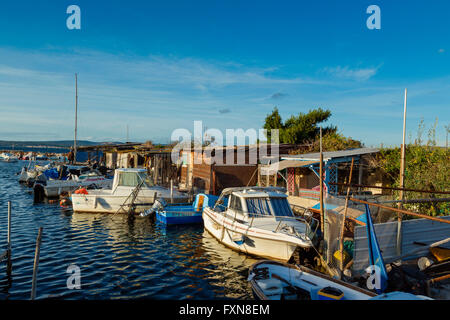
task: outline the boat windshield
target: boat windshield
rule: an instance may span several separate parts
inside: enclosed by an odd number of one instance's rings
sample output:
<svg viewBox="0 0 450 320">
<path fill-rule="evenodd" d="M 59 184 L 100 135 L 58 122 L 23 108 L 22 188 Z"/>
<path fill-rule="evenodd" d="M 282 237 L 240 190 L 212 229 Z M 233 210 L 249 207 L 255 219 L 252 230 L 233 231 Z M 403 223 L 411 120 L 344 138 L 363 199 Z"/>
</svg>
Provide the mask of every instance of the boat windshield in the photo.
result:
<svg viewBox="0 0 450 320">
<path fill-rule="evenodd" d="M 249 217 L 266 216 L 293 216 L 290 206 L 286 198 L 264 198 L 247 198 L 246 201 L 248 213 Z M 271 203 L 272 211 L 270 207 L 269 202 Z"/>
<path fill-rule="evenodd" d="M 119 179 L 118 186 L 136 187 L 140 182 L 142 180 L 144 180 L 144 185 L 142 186 L 149 187 L 153 186 L 153 184 L 146 173 L 144 172 L 121 172 L 119 175 Z"/>
<path fill-rule="evenodd" d="M 289 204 L 286 198 L 283 198 L 279 197 L 281 198 L 271 198 L 271 202 L 275 217 L 276 216 L 293 216 L 293 214 Z"/>
<path fill-rule="evenodd" d="M 246 201 L 247 206 L 248 214 L 250 217 L 257 216 L 270 216 L 272 215 L 270 209 L 269 203 L 269 199 L 267 198 L 247 198 Z"/>
</svg>

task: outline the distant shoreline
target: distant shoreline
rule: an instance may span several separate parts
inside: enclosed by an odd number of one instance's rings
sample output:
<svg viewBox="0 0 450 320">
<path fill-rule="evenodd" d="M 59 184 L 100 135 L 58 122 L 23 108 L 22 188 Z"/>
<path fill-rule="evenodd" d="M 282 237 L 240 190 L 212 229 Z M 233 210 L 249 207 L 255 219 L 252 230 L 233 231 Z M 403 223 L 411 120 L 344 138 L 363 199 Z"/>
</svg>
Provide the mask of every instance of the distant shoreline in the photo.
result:
<svg viewBox="0 0 450 320">
<path fill-rule="evenodd" d="M 68 149 L 73 146 L 74 143 L 73 140 L 68 140 L 46 141 L 16 141 L 0 140 L 0 148 L 4 149 L 7 148 L 13 149 L 30 148 L 37 148 L 58 149 Z M 97 142 L 85 140 L 79 140 L 76 145 L 80 147 L 85 146 L 102 145 L 117 144 L 121 144 L 121 142 Z"/>
</svg>

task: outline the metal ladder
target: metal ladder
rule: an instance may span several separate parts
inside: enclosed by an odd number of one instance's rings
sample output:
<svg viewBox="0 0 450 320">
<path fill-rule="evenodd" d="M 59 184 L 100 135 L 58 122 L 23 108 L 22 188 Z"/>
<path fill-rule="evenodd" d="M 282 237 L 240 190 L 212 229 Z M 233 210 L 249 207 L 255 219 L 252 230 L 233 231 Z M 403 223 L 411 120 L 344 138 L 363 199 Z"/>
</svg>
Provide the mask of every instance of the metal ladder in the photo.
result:
<svg viewBox="0 0 450 320">
<path fill-rule="evenodd" d="M 113 216 L 120 212 L 125 206 L 129 206 L 128 211 L 123 210 L 129 214 L 129 215 L 132 214 L 135 209 L 135 201 L 141 189 L 143 184 L 144 184 L 144 180 L 142 179 L 139 183 L 133 190 L 130 194 L 125 200 L 123 204 L 121 205 L 117 211 Z M 131 197 L 131 200 L 128 204 L 127 202 Z"/>
</svg>

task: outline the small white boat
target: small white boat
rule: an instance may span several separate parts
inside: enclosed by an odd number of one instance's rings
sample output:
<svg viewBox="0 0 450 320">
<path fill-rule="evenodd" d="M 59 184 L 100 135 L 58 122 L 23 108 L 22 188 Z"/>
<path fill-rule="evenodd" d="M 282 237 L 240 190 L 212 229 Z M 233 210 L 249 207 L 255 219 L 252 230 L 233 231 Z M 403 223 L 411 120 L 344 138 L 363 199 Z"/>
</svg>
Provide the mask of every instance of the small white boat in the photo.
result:
<svg viewBox="0 0 450 320">
<path fill-rule="evenodd" d="M 28 166 L 24 166 L 19 174 L 19 178 L 18 179 L 19 183 L 26 183 L 30 181 L 34 182 L 35 178 L 44 171 L 48 169 L 49 169 L 52 164 L 50 163 L 45 166 L 39 166 L 36 164 L 33 165 L 33 161 L 29 160 Z"/>
<path fill-rule="evenodd" d="M 268 187 L 225 188 L 213 208 L 207 206 L 203 211 L 203 219 L 205 228 L 222 243 L 231 248 L 248 254 L 276 259 L 284 261 L 288 261 L 297 249 L 311 249 L 318 225 L 318 221 L 311 217 L 307 220 L 294 215 L 287 200 L 287 196 L 282 188 Z"/>
<path fill-rule="evenodd" d="M 10 162 L 17 162 L 19 160 L 18 157 L 12 154 L 3 152 L 3 153 L 0 154 L 0 159 L 1 161 Z"/>
<path fill-rule="evenodd" d="M 385 293 L 378 295 L 373 292 L 333 278 L 303 266 L 291 265 L 274 261 L 264 260 L 254 264 L 250 267 L 248 280 L 250 281 L 255 298 L 263 300 L 434 300 L 428 297 L 404 292 L 395 292 Z"/>
<path fill-rule="evenodd" d="M 29 168 L 31 167 L 23 167 L 19 175 L 18 181 L 20 182 L 18 183 L 26 183 L 27 181 L 34 180 L 40 173 L 39 171 L 32 169 Z"/>
<path fill-rule="evenodd" d="M 43 166 L 44 165 L 39 165 L 35 162 L 33 166 L 33 161 L 29 159 L 29 163 L 27 167 L 23 167 L 20 173 L 19 172 L 19 177 L 18 179 L 19 183 L 26 183 L 29 187 L 33 187 L 35 182 L 36 178 L 40 175 L 45 171 L 55 167 L 55 163 L 49 163 Z M 46 179 L 41 179 L 44 180 Z"/>
<path fill-rule="evenodd" d="M 166 188 L 154 185 L 149 178 L 145 169 L 137 169 L 131 168 L 127 169 L 116 169 L 115 171 L 112 189 L 108 190 L 104 189 L 98 190 L 87 190 L 87 194 L 72 194 L 72 204 L 74 212 L 112 213 L 120 211 L 126 213 L 132 199 L 131 195 L 138 185 L 142 182 L 141 186 L 134 201 L 135 209 L 135 213 L 140 213 L 151 208 L 156 199 L 163 199 L 170 202 L 171 197 L 174 203 L 178 203 L 187 202 L 188 197 L 184 194 L 174 189 L 172 191 Z"/>
<path fill-rule="evenodd" d="M 107 178 L 98 171 L 88 167 L 70 166 L 63 166 L 65 165 L 51 168 L 45 170 L 34 179 L 36 180 L 34 184 L 35 202 L 41 202 L 44 195 L 48 198 L 58 197 L 61 193 L 74 191 L 80 187 L 85 188 L 91 187 L 94 188 L 112 188 L 112 179 Z M 60 178 L 64 176 L 64 180 Z"/>
</svg>

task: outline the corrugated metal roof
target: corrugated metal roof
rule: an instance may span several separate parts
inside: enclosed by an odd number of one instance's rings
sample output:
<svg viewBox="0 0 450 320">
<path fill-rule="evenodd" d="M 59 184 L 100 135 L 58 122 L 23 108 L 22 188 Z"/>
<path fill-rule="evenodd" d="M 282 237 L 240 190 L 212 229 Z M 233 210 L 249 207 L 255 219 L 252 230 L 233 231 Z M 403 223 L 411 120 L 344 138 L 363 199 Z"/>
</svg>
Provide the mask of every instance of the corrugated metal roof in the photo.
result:
<svg viewBox="0 0 450 320">
<path fill-rule="evenodd" d="M 343 150 L 339 151 L 323 152 L 323 156 L 324 160 L 332 159 L 335 158 L 353 156 L 366 154 L 375 153 L 379 152 L 379 149 L 375 148 L 359 148 L 355 149 Z M 282 159 L 298 160 L 320 160 L 320 153 L 316 152 L 317 153 L 310 153 L 306 154 L 294 155 L 283 156 Z"/>
</svg>

